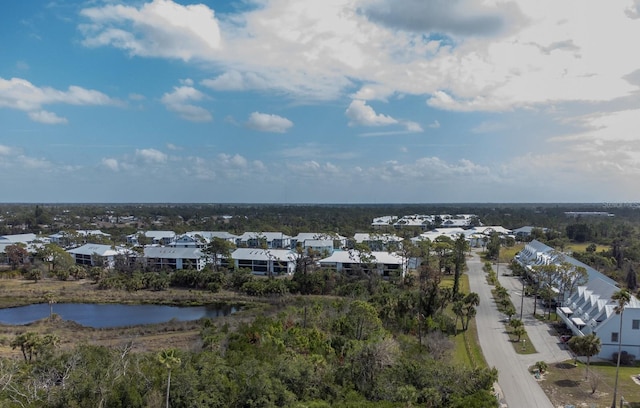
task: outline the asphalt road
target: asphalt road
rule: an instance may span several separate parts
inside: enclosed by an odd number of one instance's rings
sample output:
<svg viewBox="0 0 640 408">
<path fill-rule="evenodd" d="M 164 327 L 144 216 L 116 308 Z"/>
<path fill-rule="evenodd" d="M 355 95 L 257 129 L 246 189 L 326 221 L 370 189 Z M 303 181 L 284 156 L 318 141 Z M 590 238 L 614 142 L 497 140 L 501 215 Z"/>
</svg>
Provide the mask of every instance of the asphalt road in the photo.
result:
<svg viewBox="0 0 640 408">
<path fill-rule="evenodd" d="M 476 317 L 479 341 L 488 365 L 498 369 L 499 376 L 498 381 L 503 405 L 512 408 L 554 408 L 552 404 L 527 368 L 538 361 L 552 362 L 565 360 L 572 357 L 556 337 L 552 336 L 547 325 L 533 318 L 533 299 L 524 298 L 523 319 L 527 332 L 538 353 L 527 355 L 517 354 L 509 340 L 504 323 L 506 316 L 498 311 L 491 293 L 492 286 L 488 285 L 478 253 L 473 252 L 471 257 L 467 259 L 469 281 L 471 291 L 478 293 L 480 300 Z M 519 317 L 521 301 L 521 284 L 518 278 L 499 276 L 500 283 L 508 290 Z"/>
</svg>

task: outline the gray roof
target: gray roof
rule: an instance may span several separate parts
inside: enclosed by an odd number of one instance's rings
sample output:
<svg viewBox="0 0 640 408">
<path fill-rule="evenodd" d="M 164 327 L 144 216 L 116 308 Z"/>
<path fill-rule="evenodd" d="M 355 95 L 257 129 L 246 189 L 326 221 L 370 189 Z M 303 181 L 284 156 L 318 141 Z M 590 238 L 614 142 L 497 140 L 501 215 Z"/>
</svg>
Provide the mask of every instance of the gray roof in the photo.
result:
<svg viewBox="0 0 640 408">
<path fill-rule="evenodd" d="M 298 254 L 292 251 L 283 249 L 270 249 L 268 250 L 252 248 L 237 248 L 232 254 L 232 258 L 235 260 L 255 260 L 266 261 L 270 260 L 285 261 L 294 261 L 298 256 Z"/>
<path fill-rule="evenodd" d="M 203 257 L 204 255 L 200 249 L 196 248 L 186 248 L 164 247 L 146 247 L 144 250 L 144 256 L 147 258 L 180 259 L 198 259 Z"/>
<path fill-rule="evenodd" d="M 125 253 L 130 251 L 125 248 L 119 247 L 114 248 L 110 245 L 96 244 L 86 244 L 80 247 L 68 250 L 69 254 L 91 255 L 96 254 L 100 256 L 113 256 L 119 254 Z"/>
</svg>

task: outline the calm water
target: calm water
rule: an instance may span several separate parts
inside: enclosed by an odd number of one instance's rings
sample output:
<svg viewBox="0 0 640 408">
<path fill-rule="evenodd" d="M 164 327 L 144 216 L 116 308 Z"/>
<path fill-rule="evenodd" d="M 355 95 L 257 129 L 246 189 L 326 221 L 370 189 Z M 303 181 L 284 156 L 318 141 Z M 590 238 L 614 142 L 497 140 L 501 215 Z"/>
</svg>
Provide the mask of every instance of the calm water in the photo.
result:
<svg viewBox="0 0 640 408">
<path fill-rule="evenodd" d="M 173 319 L 180 321 L 186 321 L 197 320 L 201 318 L 214 318 L 228 315 L 237 311 L 237 307 L 226 305 L 219 305 L 188 307 L 184 307 L 157 305 L 128 305 L 114 304 L 62 303 L 53 305 L 53 312 L 60 315 L 62 319 L 76 322 L 84 326 L 96 328 L 106 328 L 159 323 L 167 322 Z M 48 303 L 44 303 L 20 307 L 0 309 L 0 323 L 16 325 L 23 325 L 49 316 L 50 308 Z"/>
</svg>

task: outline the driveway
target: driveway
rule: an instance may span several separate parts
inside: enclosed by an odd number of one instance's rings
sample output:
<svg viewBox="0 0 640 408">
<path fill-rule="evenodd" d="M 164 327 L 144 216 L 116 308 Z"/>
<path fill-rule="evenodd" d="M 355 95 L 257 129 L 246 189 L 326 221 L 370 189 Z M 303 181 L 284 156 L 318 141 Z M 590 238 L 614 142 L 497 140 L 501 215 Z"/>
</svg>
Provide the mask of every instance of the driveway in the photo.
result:
<svg viewBox="0 0 640 408">
<path fill-rule="evenodd" d="M 501 402 L 508 407 L 517 408 L 553 408 L 552 404 L 528 370 L 529 366 L 538 361 L 552 362 L 565 360 L 571 358 L 568 351 L 564 350 L 558 339 L 549 333 L 549 327 L 545 324 L 532 317 L 533 307 L 533 299 L 525 298 L 523 313 L 523 321 L 529 336 L 538 353 L 529 355 L 521 355 L 516 353 L 509 339 L 503 321 L 507 318 L 498 311 L 491 293 L 492 286 L 487 284 L 486 275 L 482 269 L 483 263 L 475 250 L 467 260 L 469 281 L 471 291 L 478 293 L 480 301 L 477 312 L 476 319 L 479 341 L 488 365 L 498 369 L 498 382 L 503 397 Z M 519 317 L 522 287 L 518 278 L 499 276 L 502 285 L 508 290 Z"/>
</svg>

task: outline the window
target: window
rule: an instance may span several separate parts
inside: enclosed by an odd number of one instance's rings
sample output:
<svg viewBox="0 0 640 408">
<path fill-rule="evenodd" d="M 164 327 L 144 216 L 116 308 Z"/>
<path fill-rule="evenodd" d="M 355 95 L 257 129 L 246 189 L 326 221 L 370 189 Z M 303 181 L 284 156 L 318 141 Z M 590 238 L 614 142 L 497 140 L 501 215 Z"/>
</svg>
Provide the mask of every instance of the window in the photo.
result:
<svg viewBox="0 0 640 408">
<path fill-rule="evenodd" d="M 639 330 L 640 328 L 640 320 L 632 320 L 632 329 L 635 330 Z"/>
<path fill-rule="evenodd" d="M 612 332 L 611 335 L 611 342 L 613 342 L 617 343 L 619 340 L 619 333 L 617 332 Z"/>
</svg>

